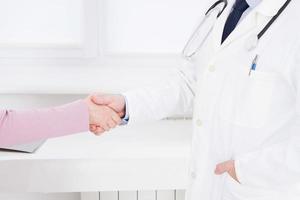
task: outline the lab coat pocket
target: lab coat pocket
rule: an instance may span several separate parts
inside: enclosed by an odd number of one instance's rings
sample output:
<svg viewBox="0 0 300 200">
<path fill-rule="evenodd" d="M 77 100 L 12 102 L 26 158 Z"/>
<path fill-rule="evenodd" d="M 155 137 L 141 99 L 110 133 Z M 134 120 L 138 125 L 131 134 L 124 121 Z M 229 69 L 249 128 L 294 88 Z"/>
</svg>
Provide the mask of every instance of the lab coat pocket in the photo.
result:
<svg viewBox="0 0 300 200">
<path fill-rule="evenodd" d="M 279 79 L 279 75 L 275 73 L 264 72 L 258 71 L 252 71 L 249 77 L 248 71 L 237 71 L 236 73 L 232 73 L 232 76 L 227 78 L 225 82 L 222 94 L 221 103 L 220 113 L 221 118 L 228 120 L 232 123 L 241 126 L 253 128 L 259 128 L 263 126 L 266 122 L 270 114 L 270 108 L 274 90 L 277 83 Z"/>
<path fill-rule="evenodd" d="M 227 173 L 225 175 L 224 173 L 225 179 L 225 183 L 229 185 L 237 187 L 241 186 L 241 184 L 233 178 Z"/>
</svg>

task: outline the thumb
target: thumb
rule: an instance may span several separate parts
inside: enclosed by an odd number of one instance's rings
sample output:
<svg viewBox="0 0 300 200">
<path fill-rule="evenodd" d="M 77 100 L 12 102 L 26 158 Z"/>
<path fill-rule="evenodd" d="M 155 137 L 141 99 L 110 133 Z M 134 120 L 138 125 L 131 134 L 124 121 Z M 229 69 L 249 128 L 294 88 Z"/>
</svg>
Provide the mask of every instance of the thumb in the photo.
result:
<svg viewBox="0 0 300 200">
<path fill-rule="evenodd" d="M 111 103 L 111 97 L 107 95 L 93 95 L 91 98 L 92 102 L 99 105 L 107 105 Z"/>
</svg>

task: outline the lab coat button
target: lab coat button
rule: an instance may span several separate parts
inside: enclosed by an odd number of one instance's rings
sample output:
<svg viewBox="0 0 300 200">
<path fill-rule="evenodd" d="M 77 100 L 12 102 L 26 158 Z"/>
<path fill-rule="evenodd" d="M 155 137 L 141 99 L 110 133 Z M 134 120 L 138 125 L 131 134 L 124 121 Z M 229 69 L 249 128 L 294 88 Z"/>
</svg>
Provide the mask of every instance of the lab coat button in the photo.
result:
<svg viewBox="0 0 300 200">
<path fill-rule="evenodd" d="M 210 65 L 208 68 L 209 71 L 211 72 L 215 72 L 216 69 L 214 65 Z"/>
<path fill-rule="evenodd" d="M 190 177 L 194 179 L 198 176 L 197 175 L 195 172 L 191 172 L 190 176 L 192 176 Z"/>
<path fill-rule="evenodd" d="M 202 122 L 199 118 L 196 122 L 197 126 L 201 127 L 203 123 Z"/>
</svg>

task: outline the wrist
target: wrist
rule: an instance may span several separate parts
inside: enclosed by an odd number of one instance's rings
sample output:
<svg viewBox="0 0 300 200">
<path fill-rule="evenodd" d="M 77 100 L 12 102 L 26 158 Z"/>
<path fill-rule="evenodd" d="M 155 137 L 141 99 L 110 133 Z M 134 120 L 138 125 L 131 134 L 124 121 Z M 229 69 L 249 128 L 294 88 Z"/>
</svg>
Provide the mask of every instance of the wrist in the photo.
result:
<svg viewBox="0 0 300 200">
<path fill-rule="evenodd" d="M 91 102 L 90 97 L 86 97 L 88 98 L 82 99 L 83 104 L 87 107 L 86 108 L 88 115 L 89 122 L 91 122 L 92 118 L 91 113 Z"/>
</svg>

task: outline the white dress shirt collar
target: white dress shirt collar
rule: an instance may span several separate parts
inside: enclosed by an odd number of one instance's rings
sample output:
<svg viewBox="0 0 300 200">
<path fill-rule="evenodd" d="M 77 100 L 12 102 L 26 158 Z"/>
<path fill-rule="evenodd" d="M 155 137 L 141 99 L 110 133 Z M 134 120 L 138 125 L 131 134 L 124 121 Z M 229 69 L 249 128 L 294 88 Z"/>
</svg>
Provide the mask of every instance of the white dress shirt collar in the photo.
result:
<svg viewBox="0 0 300 200">
<path fill-rule="evenodd" d="M 261 1 L 262 0 L 246 0 L 246 1 L 250 7 L 251 9 L 257 6 Z"/>
</svg>

